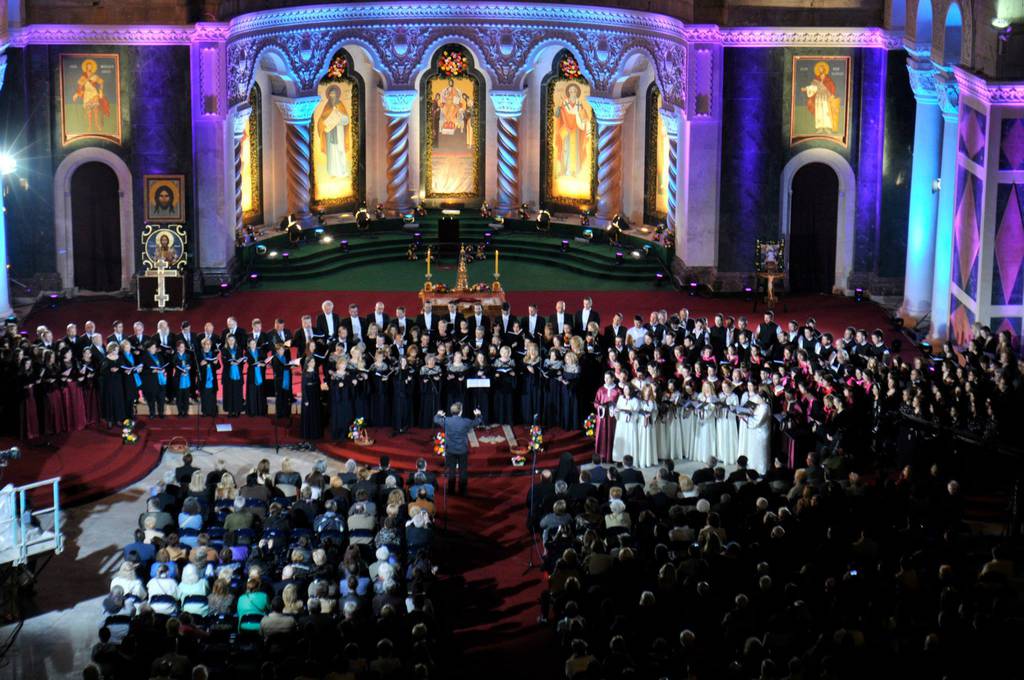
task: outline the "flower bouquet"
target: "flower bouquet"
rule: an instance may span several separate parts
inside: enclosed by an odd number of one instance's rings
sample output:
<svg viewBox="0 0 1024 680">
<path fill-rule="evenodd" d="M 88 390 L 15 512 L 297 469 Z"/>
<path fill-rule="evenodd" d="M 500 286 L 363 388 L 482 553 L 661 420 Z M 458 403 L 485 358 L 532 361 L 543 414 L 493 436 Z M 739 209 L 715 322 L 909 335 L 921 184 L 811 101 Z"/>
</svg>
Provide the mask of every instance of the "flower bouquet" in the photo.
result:
<svg viewBox="0 0 1024 680">
<path fill-rule="evenodd" d="M 543 432 L 541 427 L 537 425 L 533 425 L 530 429 L 529 451 L 535 451 L 539 452 L 542 450 L 543 442 Z"/>
<path fill-rule="evenodd" d="M 464 52 L 452 50 L 454 51 L 444 51 L 438 61 L 437 69 L 448 77 L 454 77 L 460 75 L 468 70 L 469 66 L 468 59 Z"/>
<path fill-rule="evenodd" d="M 562 77 L 569 79 L 577 79 L 582 78 L 582 74 L 575 58 L 570 55 L 566 55 L 561 61 L 559 67 Z"/>
<path fill-rule="evenodd" d="M 343 79 L 347 70 L 348 65 L 347 60 L 344 56 L 339 55 L 334 58 L 329 66 L 325 79 L 331 81 L 337 81 Z"/>
<path fill-rule="evenodd" d="M 596 426 L 596 414 L 592 413 L 585 419 L 583 425 L 586 436 L 591 438 L 595 438 Z"/>
<path fill-rule="evenodd" d="M 365 420 L 362 416 L 355 419 L 349 429 L 348 438 L 357 444 L 363 446 L 372 445 L 374 442 L 368 436 L 365 425 Z"/>
<path fill-rule="evenodd" d="M 135 422 L 130 419 L 125 419 L 122 423 L 122 444 L 135 444 L 138 440 L 138 435 L 134 434 Z"/>
<path fill-rule="evenodd" d="M 444 457 L 446 453 L 446 441 L 444 431 L 440 431 L 435 434 L 433 442 L 433 449 L 435 454 L 441 457 Z"/>
<path fill-rule="evenodd" d="M 433 291 L 437 293 L 444 293 L 449 292 L 449 287 L 445 284 L 440 283 L 438 284 L 434 284 Z"/>
</svg>

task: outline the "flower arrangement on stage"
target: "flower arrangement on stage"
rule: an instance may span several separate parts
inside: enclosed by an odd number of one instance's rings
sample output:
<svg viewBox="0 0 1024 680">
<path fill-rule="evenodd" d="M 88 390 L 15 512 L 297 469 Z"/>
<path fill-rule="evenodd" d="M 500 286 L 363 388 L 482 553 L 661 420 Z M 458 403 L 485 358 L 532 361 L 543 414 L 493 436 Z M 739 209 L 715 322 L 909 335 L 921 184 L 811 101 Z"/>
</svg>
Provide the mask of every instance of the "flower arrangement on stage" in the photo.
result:
<svg viewBox="0 0 1024 680">
<path fill-rule="evenodd" d="M 354 442 L 361 445 L 367 445 L 373 443 L 368 437 L 365 425 L 365 420 L 362 416 L 355 419 L 349 429 L 348 438 Z"/>
<path fill-rule="evenodd" d="M 446 439 L 443 431 L 438 431 L 435 435 L 433 443 L 433 449 L 435 454 L 441 457 L 444 457 L 446 453 Z"/>
<path fill-rule="evenodd" d="M 583 77 L 578 64 L 574 57 L 570 55 L 566 55 L 559 64 L 559 70 L 562 77 L 569 79 L 579 79 Z"/>
<path fill-rule="evenodd" d="M 344 77 L 348 67 L 347 59 L 341 55 L 337 55 L 332 61 L 328 68 L 325 78 L 327 80 L 342 80 Z"/>
<path fill-rule="evenodd" d="M 454 51 L 444 51 L 439 59 L 437 64 L 438 70 L 449 77 L 454 77 L 460 75 L 468 70 L 469 66 L 468 58 L 464 52 Z"/>
<path fill-rule="evenodd" d="M 533 425 L 530 429 L 530 435 L 529 450 L 539 452 L 542 450 L 543 442 L 543 429 L 538 425 Z"/>
<path fill-rule="evenodd" d="M 135 444 L 138 440 L 138 435 L 134 434 L 135 422 L 129 418 L 122 421 L 122 444 Z"/>
<path fill-rule="evenodd" d="M 596 414 L 592 413 L 585 419 L 583 425 L 586 436 L 591 438 L 595 438 L 596 428 Z"/>
<path fill-rule="evenodd" d="M 515 467 L 523 467 L 526 462 L 526 456 L 520 453 L 517 453 L 511 456 L 511 464 Z"/>
<path fill-rule="evenodd" d="M 490 291 L 490 284 L 484 283 L 480 283 L 472 284 L 469 290 L 476 293 L 485 293 Z"/>
<path fill-rule="evenodd" d="M 439 293 L 446 293 L 450 291 L 447 285 L 442 283 L 438 283 L 433 285 L 433 291 Z"/>
</svg>

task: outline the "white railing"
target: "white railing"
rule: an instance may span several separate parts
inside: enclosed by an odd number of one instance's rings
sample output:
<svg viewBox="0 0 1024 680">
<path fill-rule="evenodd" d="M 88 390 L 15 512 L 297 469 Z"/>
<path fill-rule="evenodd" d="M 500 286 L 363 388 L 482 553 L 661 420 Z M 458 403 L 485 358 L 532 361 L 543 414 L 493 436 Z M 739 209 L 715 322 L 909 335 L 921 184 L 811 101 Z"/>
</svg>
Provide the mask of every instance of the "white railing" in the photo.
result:
<svg viewBox="0 0 1024 680">
<path fill-rule="evenodd" d="M 59 496 L 60 477 L 20 486 L 9 485 L 0 491 L 0 563 L 24 564 L 31 556 L 51 550 L 59 555 L 63 549 L 62 519 Z M 39 509 L 30 509 L 27 497 L 35 488 L 52 487 L 52 506 Z"/>
</svg>

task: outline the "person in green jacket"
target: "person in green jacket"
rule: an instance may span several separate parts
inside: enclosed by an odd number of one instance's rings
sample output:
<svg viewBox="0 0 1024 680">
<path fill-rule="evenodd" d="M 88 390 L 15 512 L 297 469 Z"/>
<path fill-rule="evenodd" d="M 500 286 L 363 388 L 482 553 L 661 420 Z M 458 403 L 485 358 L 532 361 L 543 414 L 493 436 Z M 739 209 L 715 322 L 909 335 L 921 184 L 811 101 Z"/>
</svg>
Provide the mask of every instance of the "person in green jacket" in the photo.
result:
<svg viewBox="0 0 1024 680">
<path fill-rule="evenodd" d="M 270 610 L 269 600 L 266 593 L 262 591 L 259 579 L 251 578 L 246 583 L 246 592 L 238 598 L 237 611 L 240 631 L 260 631 L 260 620 L 242 623 L 243 617 L 249 614 L 258 614 L 262 619 Z"/>
</svg>

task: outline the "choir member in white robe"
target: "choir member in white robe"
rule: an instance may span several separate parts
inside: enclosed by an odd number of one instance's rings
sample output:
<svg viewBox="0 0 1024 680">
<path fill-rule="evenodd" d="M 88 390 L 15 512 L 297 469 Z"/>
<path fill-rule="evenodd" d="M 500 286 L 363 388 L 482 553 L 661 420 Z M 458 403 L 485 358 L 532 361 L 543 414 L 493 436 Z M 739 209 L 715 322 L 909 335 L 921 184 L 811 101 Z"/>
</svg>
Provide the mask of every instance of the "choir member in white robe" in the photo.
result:
<svg viewBox="0 0 1024 680">
<path fill-rule="evenodd" d="M 756 470 L 762 477 L 766 474 L 771 464 L 770 446 L 771 428 L 771 410 L 763 395 L 756 393 L 747 400 L 754 411 L 751 415 L 743 417 L 740 424 L 740 455 L 746 455 L 751 469 Z"/>
<path fill-rule="evenodd" d="M 738 457 L 738 424 L 735 410 L 739 405 L 739 397 L 734 391 L 732 383 L 727 380 L 723 383 L 723 391 L 719 398 L 720 407 L 718 413 L 716 422 L 718 459 L 727 465 L 734 465 Z"/>
<path fill-rule="evenodd" d="M 716 452 L 717 443 L 716 414 L 718 406 L 718 397 L 710 380 L 703 384 L 701 393 L 697 399 L 696 413 L 697 417 L 694 450 L 694 459 L 705 464 L 713 457 L 717 457 Z"/>
<path fill-rule="evenodd" d="M 640 400 L 633 396 L 634 392 L 632 385 L 625 383 L 622 388 L 622 393 L 616 402 L 614 415 L 616 420 L 615 434 L 613 442 L 612 457 L 613 462 L 621 462 L 626 455 L 631 455 L 636 461 L 636 445 L 638 441 L 638 433 L 640 416 Z"/>
<path fill-rule="evenodd" d="M 659 457 L 664 458 L 669 457 L 664 453 L 657 450 L 656 423 L 658 416 L 658 410 L 654 386 L 649 384 L 642 389 L 639 407 L 641 416 L 638 421 L 638 435 L 635 459 L 638 467 L 643 468 L 657 465 Z"/>
<path fill-rule="evenodd" d="M 683 443 L 683 457 L 687 460 L 696 460 L 695 453 L 697 423 L 698 419 L 697 413 L 693 407 L 696 400 L 692 387 L 688 386 L 683 392 L 678 417 L 679 427 Z"/>
</svg>

